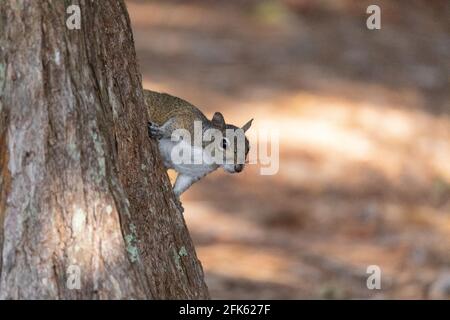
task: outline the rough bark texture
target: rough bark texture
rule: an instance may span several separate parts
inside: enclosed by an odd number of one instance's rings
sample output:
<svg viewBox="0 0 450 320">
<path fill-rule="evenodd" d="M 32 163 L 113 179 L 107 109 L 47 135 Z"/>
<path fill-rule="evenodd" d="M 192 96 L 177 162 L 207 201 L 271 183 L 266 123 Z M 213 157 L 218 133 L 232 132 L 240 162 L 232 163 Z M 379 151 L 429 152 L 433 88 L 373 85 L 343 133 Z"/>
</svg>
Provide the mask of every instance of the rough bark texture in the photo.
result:
<svg viewBox="0 0 450 320">
<path fill-rule="evenodd" d="M 2 0 L 0 4 L 0 265 L 0 298 L 60 298 L 64 299 L 127 298 L 208 298 L 203 272 L 160 159 L 155 143 L 147 137 L 145 109 L 140 76 L 137 66 L 129 18 L 123 1 L 66 1 Z M 81 9 L 81 30 L 69 30 L 66 26 L 66 7 L 77 3 Z M 81 273 L 81 289 L 71 289 L 67 286 L 69 265 L 79 266 Z"/>
</svg>

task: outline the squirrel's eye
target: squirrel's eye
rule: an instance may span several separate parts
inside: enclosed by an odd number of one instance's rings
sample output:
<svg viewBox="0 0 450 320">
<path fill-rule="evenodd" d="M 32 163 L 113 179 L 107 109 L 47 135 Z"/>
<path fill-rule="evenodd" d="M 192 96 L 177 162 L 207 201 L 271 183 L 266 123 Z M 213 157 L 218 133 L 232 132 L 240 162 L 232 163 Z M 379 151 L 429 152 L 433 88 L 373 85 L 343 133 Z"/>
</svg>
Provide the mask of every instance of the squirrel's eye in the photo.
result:
<svg viewBox="0 0 450 320">
<path fill-rule="evenodd" d="M 223 149 L 226 149 L 228 145 L 228 142 L 226 138 L 223 138 L 222 143 L 221 145 Z"/>
</svg>

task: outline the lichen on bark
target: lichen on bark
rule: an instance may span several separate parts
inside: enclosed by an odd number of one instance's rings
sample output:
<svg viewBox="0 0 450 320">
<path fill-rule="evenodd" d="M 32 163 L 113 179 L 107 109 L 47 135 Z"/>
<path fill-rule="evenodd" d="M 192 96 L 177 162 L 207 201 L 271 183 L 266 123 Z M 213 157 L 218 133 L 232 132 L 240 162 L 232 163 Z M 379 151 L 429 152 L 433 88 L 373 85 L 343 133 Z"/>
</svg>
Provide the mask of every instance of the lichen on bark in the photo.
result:
<svg viewBox="0 0 450 320">
<path fill-rule="evenodd" d="M 160 160 L 155 143 L 148 138 L 146 131 L 146 111 L 129 18 L 123 1 L 75 1 L 81 8 L 82 30 L 68 30 L 65 24 L 67 2 L 57 1 L 5 0 L 0 3 L 0 87 L 0 139 L 0 258 L 0 298 L 59 298 L 63 299 L 122 298 L 154 299 L 171 298 L 209 298 L 201 266 L 197 258 L 182 215 L 170 190 L 170 183 Z M 73 291 L 67 287 L 67 267 L 77 265 L 81 271 L 81 288 Z M 171 258 L 172 250 L 183 246 L 188 255 L 183 257 L 183 275 L 178 272 L 177 263 Z"/>
</svg>

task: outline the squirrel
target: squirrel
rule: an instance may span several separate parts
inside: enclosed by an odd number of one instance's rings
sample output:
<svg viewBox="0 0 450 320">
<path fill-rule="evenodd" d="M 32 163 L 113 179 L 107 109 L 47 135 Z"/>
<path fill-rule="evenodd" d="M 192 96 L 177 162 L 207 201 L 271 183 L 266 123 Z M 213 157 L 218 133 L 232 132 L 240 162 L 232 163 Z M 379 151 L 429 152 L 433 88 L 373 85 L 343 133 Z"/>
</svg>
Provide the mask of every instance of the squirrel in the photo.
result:
<svg viewBox="0 0 450 320">
<path fill-rule="evenodd" d="M 192 185 L 210 173 L 221 167 L 228 173 L 239 173 L 244 169 L 245 159 L 249 151 L 249 140 L 245 137 L 245 133 L 251 126 L 253 119 L 247 122 L 242 128 L 226 123 L 223 116 L 220 112 L 216 112 L 210 120 L 195 106 L 184 100 L 165 93 L 160 93 L 144 89 L 144 96 L 148 113 L 148 136 L 157 140 L 160 153 L 166 169 L 174 169 L 177 173 L 177 177 L 173 187 L 173 191 L 177 198 Z M 201 145 L 192 143 L 184 144 L 195 154 L 200 154 L 204 161 L 200 163 L 196 162 L 181 163 L 173 160 L 173 152 L 175 147 L 184 143 L 183 139 L 177 140 L 172 139 L 175 130 L 182 129 L 189 133 L 191 138 L 195 136 L 196 124 L 201 124 Z M 220 151 L 223 161 L 211 161 L 211 153 L 207 153 L 212 150 L 205 144 L 205 140 L 211 140 L 207 133 L 208 129 L 214 129 L 221 133 L 221 139 L 213 139 L 215 151 Z M 236 135 L 241 134 L 243 144 L 235 143 L 235 136 L 231 143 L 227 136 L 230 131 Z M 244 155 L 239 158 L 238 154 Z"/>
</svg>

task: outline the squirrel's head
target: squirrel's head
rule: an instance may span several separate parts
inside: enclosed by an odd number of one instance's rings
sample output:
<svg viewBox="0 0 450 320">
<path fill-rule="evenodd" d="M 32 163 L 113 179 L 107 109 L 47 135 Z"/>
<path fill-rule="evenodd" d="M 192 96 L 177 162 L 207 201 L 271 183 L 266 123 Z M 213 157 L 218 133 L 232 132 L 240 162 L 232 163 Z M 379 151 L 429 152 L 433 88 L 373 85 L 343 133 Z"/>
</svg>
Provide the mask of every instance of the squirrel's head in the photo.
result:
<svg viewBox="0 0 450 320">
<path fill-rule="evenodd" d="M 223 153 L 224 161 L 220 166 L 226 171 L 230 173 L 236 173 L 241 172 L 244 168 L 249 149 L 249 141 L 245 135 L 245 133 L 251 126 L 253 119 L 250 120 L 240 128 L 230 124 L 226 124 L 223 116 L 220 112 L 216 112 L 211 121 L 214 127 L 222 132 L 222 138 L 220 141 L 216 141 L 216 145 Z"/>
</svg>

